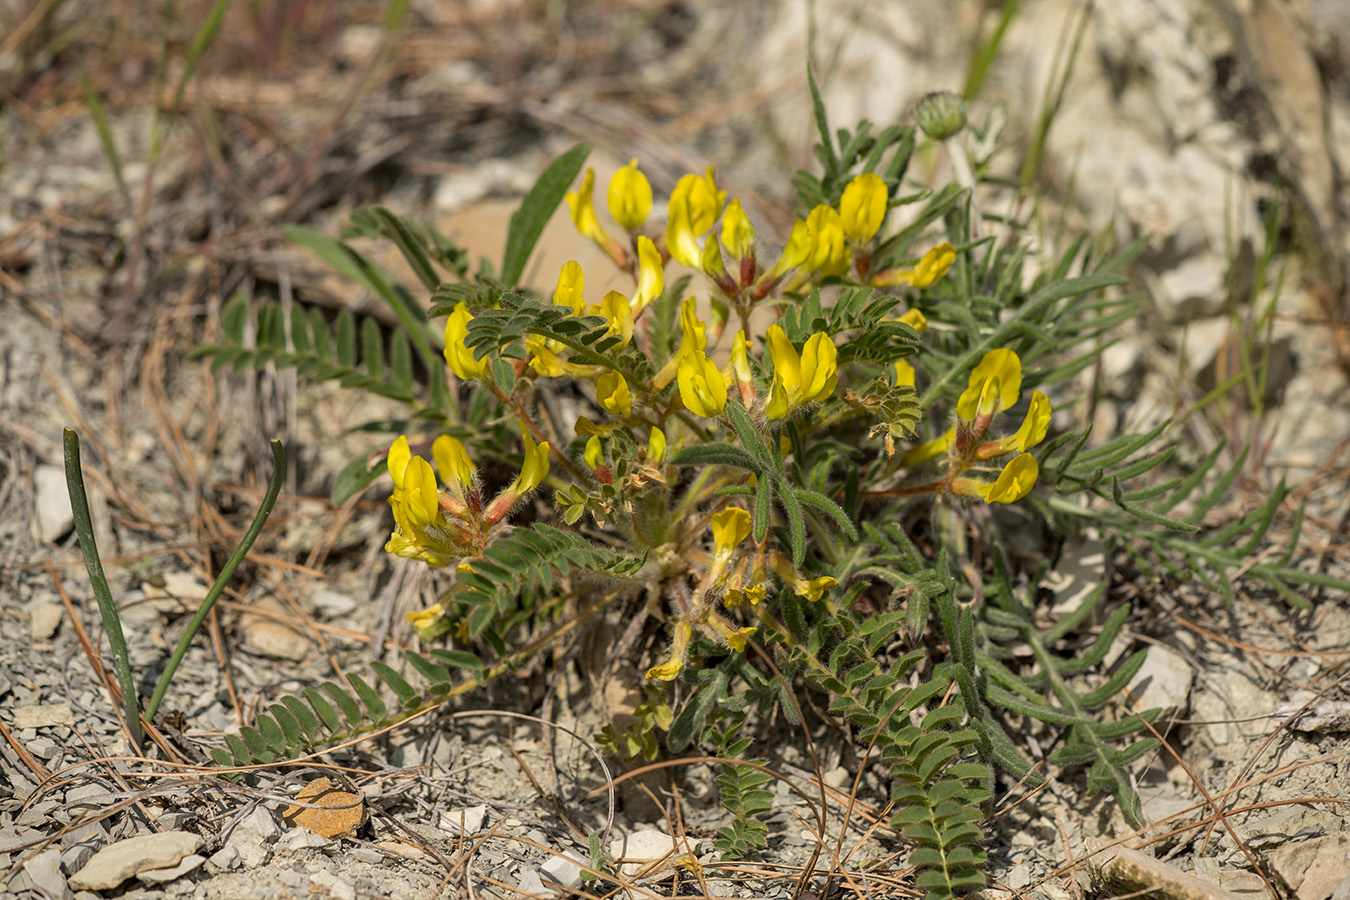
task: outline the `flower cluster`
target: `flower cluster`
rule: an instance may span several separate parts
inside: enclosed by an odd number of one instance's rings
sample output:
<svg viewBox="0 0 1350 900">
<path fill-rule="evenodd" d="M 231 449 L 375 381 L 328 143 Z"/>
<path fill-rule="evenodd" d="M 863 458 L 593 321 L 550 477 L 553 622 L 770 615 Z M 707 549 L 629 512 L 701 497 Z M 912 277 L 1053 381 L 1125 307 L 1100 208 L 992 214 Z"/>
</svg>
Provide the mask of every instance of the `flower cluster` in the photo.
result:
<svg viewBox="0 0 1350 900">
<path fill-rule="evenodd" d="M 485 505 L 476 476 L 476 469 L 461 442 L 448 435 L 438 435 L 431 447 L 437 470 L 423 457 L 412 455 L 407 436 L 402 436 L 390 447 L 386 467 L 395 486 L 389 499 L 396 525 L 385 551 L 401 557 L 420 560 L 433 567 L 443 567 L 458 559 L 481 556 L 493 531 L 500 526 L 512 509 L 548 475 L 550 446 L 546 441 L 535 444 L 522 424 L 521 432 L 524 445 L 522 468 L 517 477 Z M 445 489 L 437 488 L 436 472 Z"/>
<path fill-rule="evenodd" d="M 789 333 L 786 323 L 772 322 L 757 339 L 750 329 L 751 314 L 759 305 L 782 305 L 782 297 L 839 279 L 870 287 L 926 290 L 943 278 L 958 256 L 952 244 L 938 244 L 907 267 L 873 271 L 872 258 L 892 201 L 884 179 L 869 171 L 850 180 L 836 206 L 820 205 L 795 222 L 785 247 L 771 264 L 761 265 L 756 230 L 741 203 L 719 187 L 714 170 L 682 176 L 671 193 L 664 227 L 648 228 L 654 204 L 652 186 L 633 160 L 614 175 L 607 191 L 608 210 L 625 235 L 608 232 L 596 212 L 594 170 L 566 198 L 575 227 L 632 277 L 633 292 L 608 291 L 597 303 L 586 295 L 586 274 L 575 260 L 561 266 L 551 300 L 570 315 L 603 318 L 611 349 L 588 353 L 559 330 L 524 338 L 524 352 L 511 360 L 512 388 L 501 389 L 492 359 L 468 342 L 474 313 L 462 302 L 451 310 L 445 325 L 445 361 L 456 377 L 480 384 L 527 419 L 521 386 L 563 377 L 587 383 L 596 418 L 576 417 L 574 456 L 553 449 L 573 477 L 555 496 L 569 525 L 588 512 L 602 527 L 611 516 L 628 515 L 630 532 L 649 549 L 670 548 L 666 584 L 674 602 L 670 658 L 647 672 L 649 680 L 673 680 L 685 666 L 696 635 L 740 652 L 755 628 L 735 625 L 736 609 L 760 611 L 773 583 L 811 602 L 821 602 L 836 582 L 833 576 L 802 572 L 766 538 L 751 542 L 751 513 L 729 505 L 701 520 L 699 510 L 716 501 L 714 490 L 737 482 L 698 480 L 677 510 L 643 519 L 637 500 L 666 490 L 670 450 L 747 418 L 776 447 L 784 421 L 807 418 L 835 397 L 841 380 L 838 336 L 825 331 Z M 405 437 L 388 454 L 396 528 L 387 550 L 437 566 L 480 553 L 511 509 L 548 474 L 550 445 L 524 432 L 524 463 L 517 479 L 488 504 L 481 499 L 473 465 L 459 442 L 443 434 L 431 446 L 442 488 L 428 462 L 411 454 Z M 900 461 L 911 467 L 945 455 L 948 464 L 942 479 L 902 493 L 926 490 L 1005 504 L 1023 497 L 1037 478 L 1036 460 L 1025 451 L 1045 437 L 1050 413 L 1044 394 L 1035 393 L 1024 425 L 1011 437 L 986 438 L 993 417 L 1018 402 L 1021 363 L 1010 350 L 996 350 L 977 366 L 957 405 L 957 423 L 944 438 L 913 448 Z M 692 297 L 678 298 L 678 320 L 648 327 L 644 319 L 667 288 L 666 266 L 674 264 L 703 273 L 712 289 L 702 305 Z M 913 306 L 898 319 L 921 333 L 929 326 L 925 314 Z M 980 478 L 987 462 L 1015 454 L 992 481 Z M 917 373 L 906 363 L 896 364 L 896 383 L 913 385 Z M 740 321 L 727 352 L 721 338 L 733 312 Z M 441 611 L 416 613 L 424 626 Z"/>
</svg>

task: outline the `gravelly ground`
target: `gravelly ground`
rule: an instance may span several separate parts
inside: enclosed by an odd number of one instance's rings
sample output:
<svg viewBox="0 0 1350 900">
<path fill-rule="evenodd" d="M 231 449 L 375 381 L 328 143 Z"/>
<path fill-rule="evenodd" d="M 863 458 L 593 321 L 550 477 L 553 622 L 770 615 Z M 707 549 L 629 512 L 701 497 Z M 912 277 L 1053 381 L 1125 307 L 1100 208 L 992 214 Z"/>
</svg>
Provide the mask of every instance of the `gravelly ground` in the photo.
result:
<svg viewBox="0 0 1350 900">
<path fill-rule="evenodd" d="M 97 641 L 99 622 L 71 534 L 42 535 L 44 502 L 59 485 L 61 427 L 80 430 L 102 551 L 128 628 L 135 671 L 154 673 L 257 500 L 268 469 L 263 437 L 283 432 L 294 463 L 285 498 L 259 552 L 180 672 L 165 709 L 178 720 L 166 731 L 189 760 L 245 712 L 409 644 L 402 618 L 435 594 L 428 578 L 384 558 L 384 502 L 376 495 L 340 511 L 323 501 L 334 473 L 366 443 L 340 428 L 384 413 L 383 404 L 275 374 L 217 379 L 182 357 L 232 290 L 262 285 L 320 303 L 361 302 L 276 241 L 276 225 L 299 220 L 335 230 L 354 204 L 375 201 L 491 233 L 497 195 L 514 196 L 560 146 L 587 137 L 618 161 L 637 151 L 659 172 L 701 168 L 705 157 L 741 159 L 726 169 L 771 218 L 785 201 L 752 99 L 796 94 L 763 81 L 740 85 L 727 46 L 747 47 L 763 21 L 674 3 L 675 21 L 636 12 L 602 29 L 597 7 L 579 3 L 567 56 L 547 15 L 478 13 L 423 22 L 328 135 L 322 129 L 375 48 L 378 16 L 353 6 L 334 19 L 296 17 L 270 39 L 248 38 L 239 19 L 188 95 L 192 114 L 170 134 L 148 209 L 145 257 L 125 253 L 132 230 L 68 58 L 18 83 L 0 187 L 0 448 L 0 720 L 0 867 L 13 893 L 58 895 L 99 845 L 137 834 L 185 830 L 204 838 L 199 867 L 160 886 L 133 879 L 107 895 L 128 897 L 509 896 L 565 880 L 560 855 L 588 859 L 585 834 L 629 836 L 651 829 L 688 836 L 680 848 L 702 862 L 632 892 L 792 897 L 801 866 L 812 864 L 857 896 L 904 895 L 903 847 L 881 826 L 886 784 L 836 733 L 816 733 L 823 789 L 800 736 L 785 729 L 769 761 L 778 774 L 770 850 L 759 863 L 719 866 L 709 840 L 720 821 L 711 767 L 697 763 L 619 785 L 612 820 L 602 771 L 582 744 L 549 726 L 504 715 L 534 713 L 589 738 L 607 720 L 604 705 L 574 667 L 529 666 L 413 725 L 326 758 L 360 786 L 371 812 L 354 837 L 323 840 L 283 823 L 280 813 L 316 767 L 273 772 L 249 790 L 217 778 L 166 778 L 167 769 L 129 758 L 121 729 L 65 606 Z M 1325 592 L 1303 613 L 1244 583 L 1234 609 L 1183 584 L 1117 568 L 1112 596 L 1136 604 L 1129 639 L 1156 645 L 1160 686 L 1179 709 L 1168 740 L 1182 756 L 1145 759 L 1137 772 L 1160 857 L 1241 895 L 1266 892 L 1246 850 L 1267 873 L 1328 865 L 1281 861 L 1279 851 L 1347 832 L 1350 752 L 1345 721 L 1280 713 L 1304 687 L 1345 703 L 1344 668 L 1350 657 L 1350 602 Z M 1324 297 L 1296 261 L 1280 317 L 1295 363 L 1263 439 L 1275 435 L 1270 467 L 1310 480 L 1306 560 L 1347 574 L 1343 336 L 1319 310 Z M 1109 800 L 1084 796 L 1078 772 L 1027 798 L 1010 784 L 989 844 L 996 887 L 1078 897 L 1085 876 L 1066 871 L 1091 838 L 1129 833 Z M 1202 396 L 1189 379 L 1224 343 L 1226 315 L 1173 322 L 1169 299 L 1188 300 L 1185 266 L 1224 269 L 1217 248 L 1170 267 L 1168 244 L 1140 274 L 1159 310 L 1107 364 L 1120 381 L 1096 412 L 1102 423 L 1135 422 L 1169 397 L 1157 381 Z M 134 203 L 140 197 L 149 124 L 145 67 L 112 38 L 91 48 Z M 830 89 L 881 103 L 865 53 L 841 68 Z M 915 79 L 952 80 L 933 49 L 962 43 L 952 35 L 907 50 Z M 1202 445 L 1218 433 L 1251 434 L 1235 417 L 1199 417 L 1188 436 Z M 1183 102 L 1191 83 L 1156 92 L 1167 116 L 1205 116 Z M 1035 33 L 1015 38 L 1006 72 L 1031 71 Z M 1087 547 L 1061 564 L 1065 577 L 1102 578 Z M 1201 784 L 1232 825 L 1166 833 L 1209 815 Z M 795 165 L 806 153 L 784 111 L 782 153 Z M 817 840 L 814 809 L 787 782 L 812 798 L 827 794 L 826 841 Z M 1108 122 L 1137 120 L 1140 102 L 1125 88 Z M 1331 80 L 1332 124 L 1349 122 L 1343 80 Z M 1088 146 L 1086 170 L 1111 171 L 1110 148 Z M 1259 480 L 1234 497 L 1232 513 L 1261 493 Z M 1106 36 L 1095 47 L 1108 64 L 1121 49 Z M 1101 87 L 1101 72 L 1073 88 L 1089 98 Z M 1188 26 L 1184 15 L 1158 25 L 1165 37 Z M 1260 141 L 1239 135 L 1242 152 L 1267 153 Z M 1044 27 L 1053 17 L 1042 8 L 1022 28 Z M 707 124 L 729 93 L 724 127 Z M 248 66 L 239 61 L 249 46 L 269 48 Z M 1168 184 L 1176 171 L 1130 174 Z M 1184 77 L 1149 57 L 1158 77 Z M 839 837 L 857 773 L 858 798 Z M 975 13 L 964 4 L 955 21 L 969 27 Z M 1190 234 L 1162 216 L 1166 236 Z M 1325 896 L 1279 884 L 1301 900 Z M 220 137 L 205 109 L 230 126 Z"/>
</svg>

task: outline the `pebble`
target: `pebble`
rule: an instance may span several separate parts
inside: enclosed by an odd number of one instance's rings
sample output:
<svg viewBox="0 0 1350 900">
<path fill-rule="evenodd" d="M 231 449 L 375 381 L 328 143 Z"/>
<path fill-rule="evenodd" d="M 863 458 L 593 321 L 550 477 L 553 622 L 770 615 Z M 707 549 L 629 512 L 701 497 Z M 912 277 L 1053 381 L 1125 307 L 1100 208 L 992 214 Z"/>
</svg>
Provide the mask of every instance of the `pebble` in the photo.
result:
<svg viewBox="0 0 1350 900">
<path fill-rule="evenodd" d="M 551 857 L 540 865 L 538 871 L 543 878 L 556 883 L 569 890 L 579 887 L 582 881 L 583 866 L 589 865 L 578 858 L 569 854 L 563 853 Z"/>
<path fill-rule="evenodd" d="M 288 832 L 278 846 L 292 852 L 307 848 L 323 847 L 329 844 L 329 839 L 302 828 L 293 828 Z"/>
<path fill-rule="evenodd" d="M 240 624 L 245 644 L 257 653 L 271 658 L 298 662 L 303 661 L 310 652 L 311 642 L 306 636 L 270 616 L 292 618 L 292 613 L 274 598 L 267 597 L 254 604 L 253 610 L 268 613 L 268 617 L 247 613 L 241 616 Z"/>
<path fill-rule="evenodd" d="M 611 843 L 608 853 L 616 859 L 628 859 L 620 867 L 620 873 L 628 878 L 642 877 L 647 879 L 662 880 L 673 876 L 680 853 L 670 835 L 649 829 L 635 832 L 625 837 L 617 837 Z"/>
<path fill-rule="evenodd" d="M 487 812 L 486 805 L 481 804 L 475 806 L 462 808 L 442 813 L 439 820 L 439 827 L 443 830 L 456 834 L 461 834 L 467 836 L 479 833 L 485 824 Z"/>
<path fill-rule="evenodd" d="M 13 719 L 12 726 L 19 729 L 30 729 L 58 726 L 74 726 L 74 719 L 71 707 L 67 704 L 48 704 L 17 707 L 12 712 Z"/>
<path fill-rule="evenodd" d="M 23 868 L 35 886 L 53 900 L 70 897 L 71 893 L 61 869 L 62 859 L 60 850 L 52 846 L 24 862 Z"/>
<path fill-rule="evenodd" d="M 1140 712 L 1156 708 L 1163 709 L 1162 717 L 1169 718 L 1185 715 L 1188 708 L 1194 670 L 1190 664 L 1176 652 L 1162 645 L 1155 645 L 1149 648 L 1146 660 L 1130 682 L 1126 691 L 1133 709 Z"/>
<path fill-rule="evenodd" d="M 117 887 L 130 878 L 145 870 L 174 866 L 201 847 L 204 842 L 200 836 L 185 832 L 167 832 L 159 834 L 144 835 L 117 842 L 96 853 L 85 866 L 71 876 L 69 883 L 72 889 L 102 891 Z"/>
<path fill-rule="evenodd" d="M 1268 862 L 1274 875 L 1288 887 L 1291 894 L 1299 900 L 1328 900 L 1342 883 L 1350 879 L 1350 832 L 1341 831 L 1324 837 L 1283 846 L 1268 855 Z"/>
<path fill-rule="evenodd" d="M 45 464 L 35 467 L 33 474 L 34 498 L 34 512 L 31 525 L 32 536 L 41 544 L 53 543 L 72 529 L 74 524 L 64 470 L 61 466 Z"/>
<path fill-rule="evenodd" d="M 30 629 L 32 637 L 35 642 L 47 641 L 55 635 L 64 616 L 64 607 L 58 603 L 40 603 L 30 611 Z"/>
<path fill-rule="evenodd" d="M 267 845 L 281 833 L 275 821 L 267 810 L 260 806 L 256 808 L 233 829 L 224 847 L 234 849 L 241 864 L 246 868 L 254 868 L 265 863 L 271 855 Z"/>
<path fill-rule="evenodd" d="M 155 884 L 166 884 L 174 881 L 200 867 L 206 862 L 206 858 L 197 854 L 193 854 L 186 857 L 175 866 L 148 870 L 138 873 L 137 877 L 144 882 Z"/>
<path fill-rule="evenodd" d="M 823 774 L 822 779 L 827 786 L 837 789 L 842 789 L 844 785 L 851 781 L 851 774 L 844 766 L 839 766 Z"/>
</svg>

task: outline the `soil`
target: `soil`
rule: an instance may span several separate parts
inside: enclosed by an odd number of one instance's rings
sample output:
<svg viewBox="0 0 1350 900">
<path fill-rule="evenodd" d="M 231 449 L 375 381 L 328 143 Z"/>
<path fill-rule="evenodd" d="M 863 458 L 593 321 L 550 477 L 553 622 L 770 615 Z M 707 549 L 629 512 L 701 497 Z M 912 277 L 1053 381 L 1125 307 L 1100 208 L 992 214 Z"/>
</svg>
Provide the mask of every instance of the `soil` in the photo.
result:
<svg viewBox="0 0 1350 900">
<path fill-rule="evenodd" d="M 784 723 L 765 755 L 774 774 L 769 848 L 751 862 L 721 863 L 711 841 L 723 820 L 711 763 L 685 762 L 612 782 L 629 765 L 596 755 L 595 733 L 638 703 L 646 642 L 610 666 L 588 664 L 619 632 L 613 621 L 567 657 L 536 659 L 422 718 L 290 767 L 267 767 L 254 783 L 201 772 L 209 747 L 277 699 L 420 646 L 405 617 L 435 601 L 436 576 L 386 554 L 388 507 L 377 489 L 337 508 L 327 499 L 337 472 L 373 442 L 353 427 L 392 414 L 393 404 L 279 370 L 216 374 L 186 353 L 216 332 L 222 305 L 235 291 L 380 315 L 378 304 L 281 239 L 280 227 L 299 222 L 335 235 L 358 205 L 376 202 L 407 215 L 433 217 L 476 256 L 500 254 L 505 213 L 552 156 L 579 140 L 595 141 L 599 169 L 638 155 L 658 183 L 715 161 L 773 239 L 790 223 L 790 171 L 809 162 L 811 135 L 800 119 L 805 78 L 775 84 L 771 66 L 749 81 L 741 66 L 794 19 L 697 3 L 413 5 L 414 24 L 387 43 L 376 4 L 255 4 L 231 9 L 173 115 L 171 87 L 206 6 L 192 2 L 160 24 L 92 4 L 0 3 L 0 19 L 24 24 L 0 42 L 0 664 L 0 897 L 70 896 L 68 880 L 101 847 L 135 835 L 187 831 L 204 839 L 195 869 L 162 883 L 133 877 L 103 896 L 220 898 L 611 895 L 609 881 L 580 882 L 563 860 L 590 865 L 589 836 L 635 843 L 643 831 L 675 835 L 672 858 L 624 882 L 624 896 L 915 897 L 904 844 L 886 824 L 888 787 L 877 767 L 832 724 L 804 736 Z M 1038 791 L 1004 780 L 989 827 L 990 889 L 1059 900 L 1095 890 L 1083 861 L 1098 838 L 1135 844 L 1218 892 L 1324 900 L 1285 851 L 1350 832 L 1350 597 L 1309 588 L 1305 611 L 1241 579 L 1232 606 L 1195 583 L 1102 560 L 1100 543 L 1068 548 L 1051 576 L 1063 597 L 1109 577 L 1113 599 L 1135 607 L 1119 650 L 1148 643 L 1157 672 L 1138 706 L 1169 705 L 1165 747 L 1135 764 L 1149 830 L 1131 830 L 1108 795 L 1087 796 L 1082 771 L 1058 772 Z M 1190 420 L 1177 439 L 1197 459 L 1221 436 L 1266 440 L 1267 463 L 1239 481 L 1214 524 L 1252 509 L 1282 474 L 1298 482 L 1307 513 L 1297 560 L 1349 577 L 1345 358 L 1350 305 L 1290 232 L 1275 253 L 1289 268 L 1278 325 L 1294 362 L 1267 419 L 1219 404 Z M 289 455 L 286 488 L 265 532 L 176 674 L 159 728 L 178 765 L 132 753 L 90 647 L 107 645 L 74 534 L 63 518 L 62 428 L 77 430 L 101 553 L 147 695 L 196 605 L 246 527 L 271 473 L 267 438 L 282 437 Z M 1090 413 L 1100 425 L 1131 427 L 1171 401 L 1203 398 L 1230 344 L 1228 330 L 1198 348 L 1193 327 L 1163 314 L 1133 325 L 1107 365 L 1121 380 Z M 332 809 L 340 836 L 320 837 L 282 818 L 303 786 L 321 776 L 360 793 L 366 817 Z M 961 3 L 946 34 L 921 47 L 896 38 L 918 80 L 951 81 L 940 52 L 961 53 L 979 32 L 981 3 Z M 1333 122 L 1348 121 L 1350 24 L 1316 38 Z M 1001 72 L 1039 69 L 1033 48 L 1055 40 L 1044 8 L 1019 23 Z M 537 277 L 594 251 L 556 220 L 531 270 Z M 835 68 L 829 90 L 865 105 L 877 89 L 865 53 Z M 103 100 L 123 189 L 90 110 L 80 73 Z M 1257 104 L 1225 81 L 1221 121 L 1245 123 Z M 1158 285 L 1177 271 L 1156 243 L 1136 279 Z M 1046 183 L 1063 200 L 1073 148 L 1058 147 Z M 1277 553 L 1294 517 L 1291 501 L 1268 540 Z M 1070 201 L 1061 215 L 1087 228 L 1103 225 Z M 1224 277 L 1226 260 L 1213 248 L 1198 259 Z M 1243 132 L 1241 150 L 1255 158 L 1270 148 Z M 851 10 L 831 2 L 817 12 L 844 22 Z M 1092 147 L 1090 165 L 1110 167 L 1108 150 Z M 1112 107 L 1106 129 L 1138 112 Z"/>
</svg>

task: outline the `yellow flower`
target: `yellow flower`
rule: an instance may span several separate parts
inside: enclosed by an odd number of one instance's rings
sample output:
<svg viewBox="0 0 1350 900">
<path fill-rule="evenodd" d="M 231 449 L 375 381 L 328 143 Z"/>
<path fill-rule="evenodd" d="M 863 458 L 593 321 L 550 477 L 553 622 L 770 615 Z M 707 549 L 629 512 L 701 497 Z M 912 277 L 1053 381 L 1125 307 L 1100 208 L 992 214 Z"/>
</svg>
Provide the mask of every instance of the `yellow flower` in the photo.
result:
<svg viewBox="0 0 1350 900">
<path fill-rule="evenodd" d="M 548 474 L 550 466 L 549 457 L 550 447 L 547 441 L 535 444 L 522 423 L 521 432 L 524 445 L 522 468 L 520 473 L 508 490 L 522 495 L 535 489 Z"/>
<path fill-rule="evenodd" d="M 727 392 L 723 375 L 701 349 L 682 354 L 679 360 L 677 371 L 678 388 L 685 407 L 695 414 L 704 418 L 719 415 L 726 408 Z"/>
<path fill-rule="evenodd" d="M 432 626 L 445 610 L 441 603 L 436 603 L 423 610 L 410 612 L 405 616 L 405 621 L 412 623 L 414 627 L 420 631 Z"/>
<path fill-rule="evenodd" d="M 914 387 L 916 384 L 916 372 L 913 366 L 906 360 L 899 360 L 894 363 L 894 367 L 896 375 L 896 385 Z"/>
<path fill-rule="evenodd" d="M 632 402 L 630 388 L 622 375 L 612 371 L 599 376 L 596 381 L 596 388 L 597 398 L 602 408 L 609 412 L 622 416 L 627 416 L 631 412 Z"/>
<path fill-rule="evenodd" d="M 1048 398 L 1039 391 L 1033 391 L 1031 404 L 1020 428 L 1010 440 L 1010 448 L 1023 452 L 1043 441 L 1048 431 L 1048 427 L 1051 416 L 1051 407 Z"/>
<path fill-rule="evenodd" d="M 474 319 L 465 303 L 461 302 L 454 307 L 447 320 L 445 332 L 445 345 L 444 356 L 453 373 L 464 380 L 473 380 L 483 377 L 489 367 L 487 358 L 477 359 L 466 344 L 468 324 Z"/>
<path fill-rule="evenodd" d="M 584 459 L 587 465 L 592 469 L 597 468 L 604 461 L 602 444 L 598 434 L 592 434 L 585 445 L 584 452 Z"/>
<path fill-rule="evenodd" d="M 634 311 L 627 297 L 617 291 L 608 291 L 598 306 L 594 306 L 588 311 L 592 314 L 602 316 L 609 322 L 609 334 L 618 334 L 626 345 L 631 339 L 634 327 Z"/>
<path fill-rule="evenodd" d="M 434 440 L 432 448 L 433 458 L 442 481 L 457 500 L 463 504 L 465 488 L 472 486 L 476 472 L 476 467 L 470 459 L 462 442 L 448 435 L 440 435 Z"/>
<path fill-rule="evenodd" d="M 718 243 L 713 240 L 707 240 L 704 244 L 701 254 L 700 265 L 701 270 L 710 278 L 717 280 L 726 274 L 726 270 Z"/>
<path fill-rule="evenodd" d="M 954 263 L 956 259 L 956 253 L 953 246 L 949 243 L 942 243 L 928 251 L 920 260 L 914 269 L 910 282 L 912 286 L 922 289 L 930 286 L 942 278 Z"/>
<path fill-rule="evenodd" d="M 961 420 L 971 421 L 978 415 L 991 415 L 1016 404 L 1020 391 L 1022 376 L 1022 367 L 1019 357 L 1012 351 L 1006 348 L 998 348 L 987 353 L 970 375 L 967 389 L 960 396 L 957 403 L 957 415 Z"/>
<path fill-rule="evenodd" d="M 387 468 L 395 486 L 389 500 L 395 519 L 395 528 L 386 546 L 386 552 L 405 558 L 419 559 L 434 567 L 446 566 L 452 559 L 464 555 L 464 548 L 455 540 L 453 528 L 441 510 L 439 494 L 431 464 L 419 456 L 412 456 L 406 437 L 402 435 L 391 447 L 387 457 Z"/>
<path fill-rule="evenodd" d="M 812 237 L 810 229 L 804 220 L 797 219 L 794 223 L 791 233 L 782 253 L 771 271 L 772 276 L 781 276 L 790 270 L 806 263 L 811 254 L 812 246 Z"/>
<path fill-rule="evenodd" d="M 728 380 L 734 378 L 742 397 L 747 403 L 754 398 L 753 379 L 748 356 L 749 344 L 744 330 L 738 330 L 733 342 L 730 363 L 725 374 Z"/>
<path fill-rule="evenodd" d="M 692 636 L 691 626 L 685 620 L 678 620 L 675 625 L 670 661 L 650 668 L 646 674 L 647 679 L 655 680 L 670 681 L 674 679 L 682 669 L 687 656 L 689 642 Z"/>
<path fill-rule="evenodd" d="M 874 237 L 879 229 L 886 213 L 888 194 L 884 181 L 874 173 L 868 172 L 855 177 L 846 187 L 842 195 L 839 209 L 844 233 L 848 238 L 856 243 L 866 243 Z"/>
<path fill-rule="evenodd" d="M 723 216 L 721 232 L 721 243 L 728 253 L 739 259 L 750 255 L 754 249 L 755 231 L 739 200 L 734 198 L 727 207 Z"/>
<path fill-rule="evenodd" d="M 917 332 L 921 333 L 927 330 L 928 326 L 926 317 L 920 309 L 912 308 L 899 317 L 898 321 L 910 326 Z"/>
<path fill-rule="evenodd" d="M 715 544 L 714 558 L 729 557 L 736 547 L 751 534 L 751 515 L 747 510 L 732 505 L 711 517 L 711 528 Z"/>
<path fill-rule="evenodd" d="M 1014 458 L 1004 467 L 994 484 L 980 486 L 976 491 L 989 503 L 1013 503 L 1023 498 L 1033 487 L 1040 472 L 1036 459 L 1028 453 L 1022 453 Z"/>
<path fill-rule="evenodd" d="M 569 261 L 562 266 L 553 297 L 553 304 L 570 307 L 579 316 L 585 307 L 583 298 L 584 280 L 584 273 L 580 264 L 575 261 Z"/>
<path fill-rule="evenodd" d="M 810 252 L 804 266 L 827 276 L 841 275 L 847 271 L 850 264 L 850 252 L 846 242 L 840 213 L 830 206 L 820 205 L 813 209 L 806 221 L 810 242 Z"/>
<path fill-rule="evenodd" d="M 955 262 L 956 254 L 954 247 L 949 243 L 943 243 L 929 250 L 919 261 L 914 268 L 892 269 L 875 274 L 871 282 L 873 286 L 881 287 L 903 285 L 909 285 L 920 289 L 927 288 L 941 279 Z"/>
<path fill-rule="evenodd" d="M 530 366 L 542 377 L 558 377 L 569 376 L 581 378 L 595 378 L 607 371 L 603 366 L 574 363 L 558 355 L 542 339 L 527 337 L 525 343 L 530 353 Z"/>
<path fill-rule="evenodd" d="M 659 427 L 653 426 L 650 433 L 648 445 L 645 456 L 646 461 L 652 463 L 661 463 L 665 456 L 667 446 L 665 434 Z"/>
<path fill-rule="evenodd" d="M 793 585 L 794 591 L 800 596 L 807 598 L 809 602 L 819 602 L 828 590 L 838 584 L 837 579 L 829 576 L 823 576 L 808 581 L 802 579 Z"/>
<path fill-rule="evenodd" d="M 651 239 L 644 235 L 637 238 L 637 245 L 639 264 L 639 273 L 637 289 L 632 301 L 633 315 L 637 314 L 653 300 L 661 295 L 664 289 L 664 281 L 663 266 L 660 254 Z"/>
<path fill-rule="evenodd" d="M 575 226 L 582 235 L 603 247 L 610 241 L 598 222 L 593 201 L 593 193 L 595 177 L 594 169 L 588 167 L 581 186 L 577 192 L 568 192 L 565 197 L 571 211 L 571 216 Z"/>
<path fill-rule="evenodd" d="M 743 652 L 747 644 L 746 638 L 754 634 L 757 629 L 753 627 L 734 628 L 720 616 L 715 615 L 710 617 L 707 623 L 712 634 L 723 641 L 735 652 Z"/>
<path fill-rule="evenodd" d="M 940 438 L 925 443 L 913 448 L 902 456 L 900 464 L 905 467 L 913 467 L 945 454 L 954 442 L 956 435 L 956 428 L 953 426 Z"/>
<path fill-rule="evenodd" d="M 681 356 L 692 353 L 706 351 L 707 341 L 705 323 L 697 316 L 694 298 L 690 297 L 681 302 L 680 312 L 682 335 L 682 340 L 679 352 Z"/>
<path fill-rule="evenodd" d="M 678 182 L 670 197 L 666 244 L 671 257 L 687 267 L 699 268 L 703 251 L 698 239 L 713 227 L 725 201 L 725 192 L 717 189 L 713 167 L 709 167 L 705 176 L 686 174 Z"/>
<path fill-rule="evenodd" d="M 650 212 L 653 200 L 652 190 L 648 179 L 637 167 L 637 159 L 632 159 L 628 165 L 618 170 L 610 181 L 608 195 L 608 205 L 612 216 L 619 225 L 631 233 L 641 228 Z"/>
<path fill-rule="evenodd" d="M 825 332 L 818 332 L 808 339 L 800 357 L 780 326 L 774 324 L 769 326 L 767 333 L 769 351 L 774 363 L 774 372 L 770 400 L 764 412 L 769 419 L 782 419 L 802 405 L 824 400 L 832 395 L 838 383 L 837 350 L 830 337 Z"/>
</svg>

